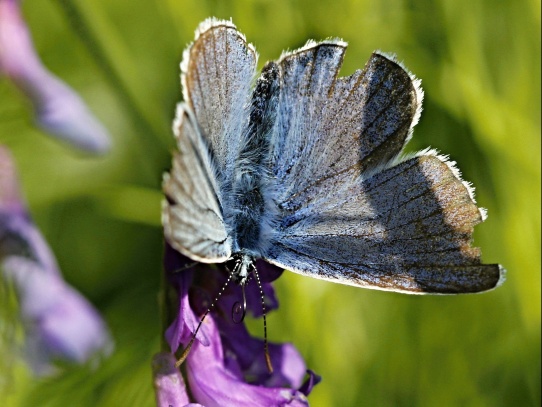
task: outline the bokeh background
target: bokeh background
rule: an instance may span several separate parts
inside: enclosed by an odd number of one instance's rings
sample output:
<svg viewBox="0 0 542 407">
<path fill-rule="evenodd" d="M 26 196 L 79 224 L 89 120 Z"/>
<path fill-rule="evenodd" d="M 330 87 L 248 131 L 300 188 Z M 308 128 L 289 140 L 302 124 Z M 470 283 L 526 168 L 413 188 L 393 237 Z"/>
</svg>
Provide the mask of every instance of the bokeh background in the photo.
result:
<svg viewBox="0 0 542 407">
<path fill-rule="evenodd" d="M 160 347 L 158 295 L 163 244 L 159 221 L 161 173 L 169 168 L 173 141 L 170 130 L 176 102 L 180 100 L 179 61 L 199 22 L 209 16 L 231 18 L 260 52 L 260 68 L 266 60 L 278 58 L 282 50 L 298 48 L 309 38 L 341 37 L 350 43 L 342 71 L 344 76 L 363 66 L 374 48 L 395 53 L 423 82 L 425 93 L 424 112 L 407 151 L 413 151 L 431 146 L 450 156 L 476 188 L 478 204 L 488 209 L 489 219 L 475 230 L 475 244 L 483 248 L 484 262 L 503 264 L 508 271 L 505 285 L 481 296 L 414 297 L 331 284 L 286 273 L 276 283 L 281 308 L 268 316 L 270 339 L 293 342 L 306 359 L 308 366 L 324 377 L 309 398 L 312 406 L 540 406 L 540 2 L 535 0 L 458 0 L 454 1 L 338 0 L 331 2 L 271 0 L 206 1 L 196 0 L 113 1 L 103 0 L 26 0 L 22 7 L 38 51 L 47 67 L 77 90 L 112 134 L 114 147 L 109 155 L 99 158 L 85 156 L 44 135 L 34 127 L 29 103 L 7 80 L 0 81 L 0 141 L 13 151 L 31 212 L 54 251 L 67 280 L 85 294 L 104 315 L 116 340 L 116 352 L 98 368 L 71 368 L 54 378 L 35 380 L 21 364 L 16 364 L 2 402 L 8 406 L 152 406 L 154 402 L 149 359 Z M 251 321 L 251 330 L 261 332 L 261 321 Z"/>
</svg>

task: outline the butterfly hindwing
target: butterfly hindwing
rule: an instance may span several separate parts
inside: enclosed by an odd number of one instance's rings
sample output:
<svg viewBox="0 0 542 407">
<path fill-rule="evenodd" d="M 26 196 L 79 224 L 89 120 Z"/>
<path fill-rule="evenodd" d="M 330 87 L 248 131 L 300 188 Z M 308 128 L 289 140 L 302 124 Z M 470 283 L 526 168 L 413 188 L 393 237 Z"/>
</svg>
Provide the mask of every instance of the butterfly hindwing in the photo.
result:
<svg viewBox="0 0 542 407">
<path fill-rule="evenodd" d="M 164 174 L 163 189 L 167 199 L 162 206 L 162 222 L 164 226 L 165 236 L 170 245 L 183 254 L 195 260 L 207 263 L 224 262 L 231 256 L 231 251 L 232 242 L 225 224 L 220 203 L 220 190 L 217 184 L 215 172 L 206 141 L 202 137 L 194 118 L 188 106 L 181 104 L 178 108 L 174 129 L 179 151 L 174 154 L 173 161 L 173 167 L 170 173 Z"/>
<path fill-rule="evenodd" d="M 480 250 L 470 246 L 474 226 L 483 220 L 482 213 L 471 198 L 469 191 L 443 159 L 433 154 L 422 154 L 379 172 L 367 179 L 352 180 L 348 187 L 344 187 L 329 207 L 320 207 L 286 218 L 266 256 L 268 261 L 299 273 L 346 284 L 378 289 L 411 293 L 445 293 L 476 292 L 494 288 L 500 279 L 499 265 L 483 265 L 480 261 Z"/>
</svg>

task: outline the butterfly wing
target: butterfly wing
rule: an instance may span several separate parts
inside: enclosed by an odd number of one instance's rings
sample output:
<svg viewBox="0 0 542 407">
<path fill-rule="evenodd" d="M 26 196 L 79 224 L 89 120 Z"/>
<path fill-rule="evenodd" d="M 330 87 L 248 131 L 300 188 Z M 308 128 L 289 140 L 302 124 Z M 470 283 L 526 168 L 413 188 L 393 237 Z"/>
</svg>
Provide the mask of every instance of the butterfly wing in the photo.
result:
<svg viewBox="0 0 542 407">
<path fill-rule="evenodd" d="M 185 50 L 181 67 L 181 75 L 184 99 L 193 112 L 202 134 L 210 149 L 222 187 L 227 188 L 232 181 L 235 161 L 241 148 L 242 140 L 248 120 L 248 107 L 251 96 L 251 89 L 257 62 L 257 54 L 253 46 L 247 43 L 245 38 L 231 22 L 210 18 L 201 23 L 196 32 L 196 40 Z"/>
<path fill-rule="evenodd" d="M 397 158 L 419 116 L 422 94 L 418 83 L 396 62 L 380 54 L 373 54 L 365 69 L 345 78 L 337 78 L 345 47 L 341 41 L 307 45 L 300 50 L 283 56 L 279 62 L 281 77 L 278 113 L 271 145 L 270 170 L 274 178 L 266 188 L 266 242 L 264 256 L 269 262 L 305 275 L 356 286 L 409 293 L 444 293 L 477 292 L 496 287 L 502 271 L 498 265 L 481 265 L 479 250 L 470 246 L 473 226 L 483 220 L 483 213 L 475 204 L 468 186 L 462 182 L 453 166 L 430 151 L 401 161 Z"/>
<path fill-rule="evenodd" d="M 252 80 L 254 76 L 257 58 L 256 52 L 231 22 L 212 18 L 202 22 L 196 31 L 196 39 L 184 52 L 181 67 L 181 76 L 185 104 L 178 108 L 174 129 L 179 151 L 174 155 L 172 172 L 164 176 L 163 188 L 168 200 L 163 203 L 162 218 L 166 239 L 177 250 L 194 260 L 210 263 L 226 261 L 232 255 L 232 228 L 227 225 L 224 210 L 231 207 L 233 175 L 236 161 L 248 124 Z"/>
<path fill-rule="evenodd" d="M 227 260 L 231 255 L 231 239 L 224 221 L 219 200 L 219 191 L 216 181 L 215 173 L 207 145 L 198 129 L 195 119 L 188 106 L 182 104 L 178 106 L 177 115 L 174 125 L 175 136 L 179 151 L 174 153 L 171 173 L 164 174 L 163 189 L 167 199 L 162 203 L 162 223 L 164 227 L 165 237 L 172 247 L 194 260 L 209 263 L 222 262 Z"/>
<path fill-rule="evenodd" d="M 275 197 L 279 202 L 294 205 L 300 193 L 309 193 L 314 182 L 346 171 L 361 174 L 385 162 L 399 154 L 410 135 L 413 123 L 419 115 L 422 93 L 419 87 L 399 65 L 380 54 L 373 54 L 363 71 L 357 71 L 347 78 L 337 78 L 347 45 L 340 41 L 327 41 L 319 44 L 309 43 L 306 47 L 282 57 L 279 62 L 281 74 L 280 99 L 277 114 L 277 125 L 271 141 L 273 173 L 281 180 L 290 182 L 280 189 L 280 196 Z"/>
</svg>

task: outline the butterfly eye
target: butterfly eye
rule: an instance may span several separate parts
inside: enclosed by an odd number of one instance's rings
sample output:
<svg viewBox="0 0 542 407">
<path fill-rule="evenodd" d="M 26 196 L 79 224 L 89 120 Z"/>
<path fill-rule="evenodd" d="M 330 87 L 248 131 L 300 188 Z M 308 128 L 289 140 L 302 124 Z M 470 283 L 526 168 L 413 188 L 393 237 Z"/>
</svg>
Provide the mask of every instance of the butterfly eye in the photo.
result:
<svg viewBox="0 0 542 407">
<path fill-rule="evenodd" d="M 232 258 L 231 260 L 228 260 L 225 264 L 226 271 L 230 274 L 231 274 L 235 267 L 235 262 Z"/>
<path fill-rule="evenodd" d="M 229 274 L 233 274 L 240 264 L 240 259 L 238 256 L 234 255 L 234 256 L 224 263 L 226 270 Z"/>
</svg>

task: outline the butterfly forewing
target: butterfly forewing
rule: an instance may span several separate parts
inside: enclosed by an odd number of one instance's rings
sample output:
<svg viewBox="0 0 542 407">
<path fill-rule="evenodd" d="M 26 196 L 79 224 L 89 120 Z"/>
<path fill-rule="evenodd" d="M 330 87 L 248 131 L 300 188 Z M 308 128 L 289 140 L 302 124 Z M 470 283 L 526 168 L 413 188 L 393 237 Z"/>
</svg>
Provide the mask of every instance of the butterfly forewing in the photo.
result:
<svg viewBox="0 0 542 407">
<path fill-rule="evenodd" d="M 194 113 L 203 136 L 207 141 L 222 183 L 232 182 L 232 171 L 240 148 L 241 138 L 245 132 L 248 119 L 248 105 L 251 94 L 252 81 L 255 75 L 257 55 L 253 47 L 247 43 L 245 38 L 231 22 L 208 19 L 199 26 L 196 32 L 196 40 L 185 51 L 181 65 L 184 98 Z"/>
<path fill-rule="evenodd" d="M 284 205 L 296 206 L 298 202 L 308 198 L 299 195 L 314 195 L 313 189 L 320 191 L 321 181 L 346 171 L 356 175 L 382 164 L 399 153 L 404 145 L 420 105 L 422 96 L 408 74 L 396 63 L 379 54 L 374 53 L 363 71 L 358 71 L 349 77 L 337 78 L 346 46 L 345 42 L 328 42 L 311 44 L 300 50 L 284 55 L 279 62 L 281 75 L 280 82 L 281 87 L 277 121 L 271 143 L 272 153 L 271 169 L 280 186 L 273 197 Z"/>
</svg>

